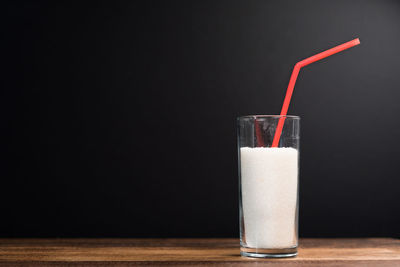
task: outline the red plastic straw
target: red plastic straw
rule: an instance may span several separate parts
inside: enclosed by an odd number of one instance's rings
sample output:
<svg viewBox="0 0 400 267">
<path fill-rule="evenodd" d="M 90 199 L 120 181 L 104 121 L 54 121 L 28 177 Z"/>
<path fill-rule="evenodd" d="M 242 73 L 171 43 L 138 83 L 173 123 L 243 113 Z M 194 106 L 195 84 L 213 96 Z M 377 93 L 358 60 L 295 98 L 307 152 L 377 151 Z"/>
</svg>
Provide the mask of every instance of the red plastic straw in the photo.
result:
<svg viewBox="0 0 400 267">
<path fill-rule="evenodd" d="M 301 68 L 310 64 L 317 61 L 337 53 L 350 48 L 359 44 L 360 44 L 360 40 L 358 38 L 353 40 L 337 46 L 315 55 L 305 59 L 297 63 L 294 67 L 289 83 L 286 94 L 281 111 L 280 116 L 286 116 L 293 91 L 298 74 Z M 281 117 L 278 122 L 275 134 L 272 145 L 273 148 L 278 146 L 283 127 L 285 119 L 285 117 Z"/>
</svg>

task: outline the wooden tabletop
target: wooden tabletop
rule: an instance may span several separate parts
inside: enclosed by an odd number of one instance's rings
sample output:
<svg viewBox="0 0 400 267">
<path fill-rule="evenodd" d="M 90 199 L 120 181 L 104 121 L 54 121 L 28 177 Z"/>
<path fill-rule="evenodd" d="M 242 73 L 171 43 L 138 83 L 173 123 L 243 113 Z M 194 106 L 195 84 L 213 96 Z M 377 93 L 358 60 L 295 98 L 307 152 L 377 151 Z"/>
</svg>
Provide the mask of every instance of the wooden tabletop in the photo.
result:
<svg viewBox="0 0 400 267">
<path fill-rule="evenodd" d="M 161 265 L 220 266 L 348 266 L 400 266 L 400 240 L 389 238 L 367 238 L 363 239 L 300 239 L 299 255 L 295 258 L 277 259 L 259 259 L 240 257 L 239 252 L 239 241 L 235 239 L 0 239 L 0 265 L 14 266 L 18 265 L 43 266 L 67 265 L 72 266 L 98 266 Z"/>
</svg>

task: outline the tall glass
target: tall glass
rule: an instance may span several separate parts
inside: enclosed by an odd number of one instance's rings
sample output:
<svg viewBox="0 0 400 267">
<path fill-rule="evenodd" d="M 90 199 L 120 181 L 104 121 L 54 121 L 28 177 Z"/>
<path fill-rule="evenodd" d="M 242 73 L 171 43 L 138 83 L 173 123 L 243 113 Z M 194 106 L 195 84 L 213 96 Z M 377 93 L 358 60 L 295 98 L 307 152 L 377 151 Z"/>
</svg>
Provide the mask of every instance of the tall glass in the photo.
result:
<svg viewBox="0 0 400 267">
<path fill-rule="evenodd" d="M 261 115 L 238 117 L 239 192 L 240 236 L 241 255 L 252 257 L 291 257 L 297 255 L 298 237 L 298 189 L 300 125 L 300 118 L 296 116 Z M 278 147 L 271 147 L 279 119 L 284 120 L 284 124 Z"/>
</svg>

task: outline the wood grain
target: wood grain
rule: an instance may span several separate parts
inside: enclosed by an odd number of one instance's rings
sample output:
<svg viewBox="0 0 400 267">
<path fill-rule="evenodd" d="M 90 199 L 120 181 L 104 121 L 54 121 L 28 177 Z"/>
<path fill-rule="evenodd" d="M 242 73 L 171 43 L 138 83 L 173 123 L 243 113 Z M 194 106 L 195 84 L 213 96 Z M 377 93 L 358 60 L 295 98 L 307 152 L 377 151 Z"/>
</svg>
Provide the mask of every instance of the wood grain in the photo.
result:
<svg viewBox="0 0 400 267">
<path fill-rule="evenodd" d="M 0 239 L 0 265 L 15 266 L 19 265 L 34 266 L 54 266 L 58 265 L 81 266 L 97 266 L 162 265 L 219 266 L 223 265 L 228 266 L 335 266 L 400 266 L 400 240 L 388 238 L 367 238 L 363 239 L 300 239 L 299 255 L 295 258 L 279 259 L 256 259 L 241 257 L 239 253 L 239 243 L 237 239 Z"/>
</svg>

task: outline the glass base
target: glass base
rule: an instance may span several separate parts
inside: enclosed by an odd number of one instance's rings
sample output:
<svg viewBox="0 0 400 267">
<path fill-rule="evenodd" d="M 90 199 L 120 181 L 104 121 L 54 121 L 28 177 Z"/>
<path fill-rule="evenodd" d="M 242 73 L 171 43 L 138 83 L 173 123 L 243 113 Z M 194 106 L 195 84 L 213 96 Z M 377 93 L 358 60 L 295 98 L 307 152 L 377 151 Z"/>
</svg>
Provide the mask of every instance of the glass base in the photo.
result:
<svg viewBox="0 0 400 267">
<path fill-rule="evenodd" d="M 298 255 L 297 248 L 297 247 L 285 249 L 267 249 L 253 248 L 249 248 L 241 247 L 240 252 L 241 255 L 246 257 L 265 258 L 279 258 L 294 257 Z"/>
</svg>

